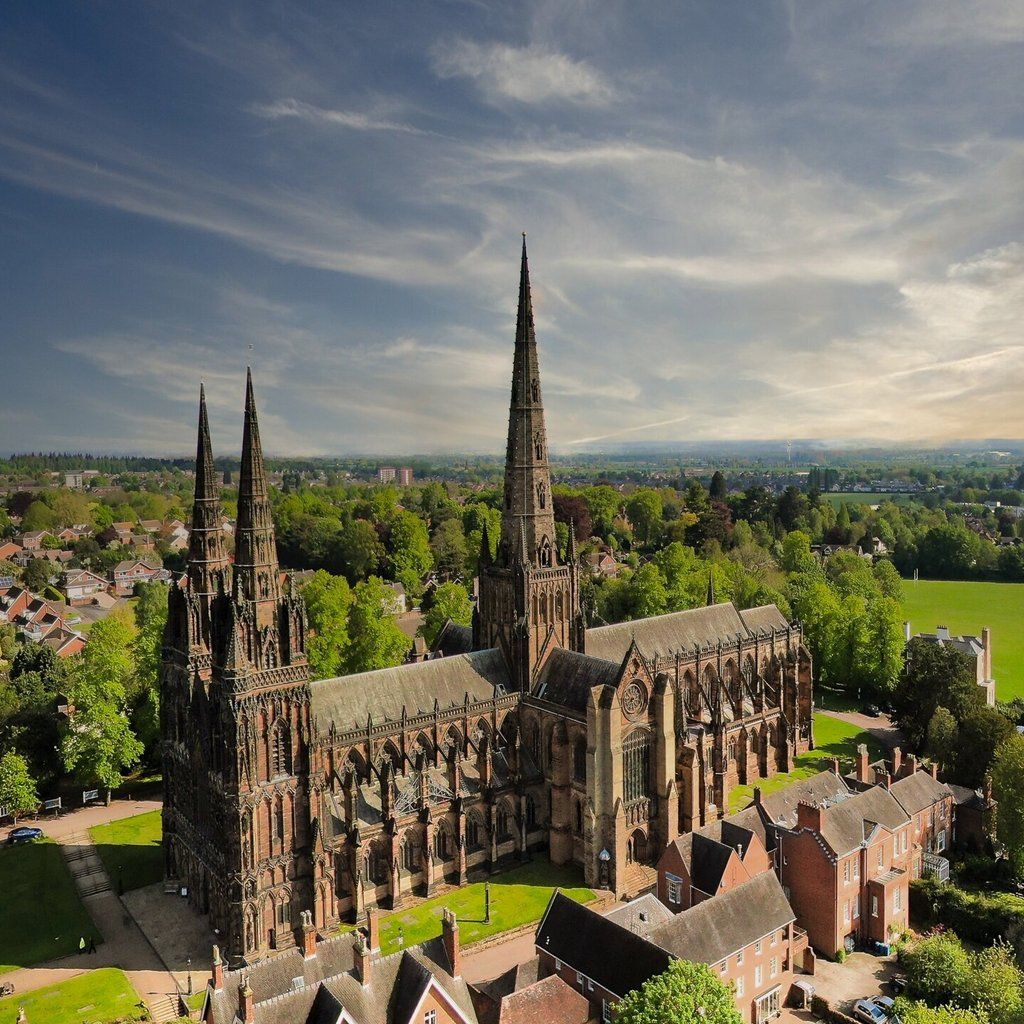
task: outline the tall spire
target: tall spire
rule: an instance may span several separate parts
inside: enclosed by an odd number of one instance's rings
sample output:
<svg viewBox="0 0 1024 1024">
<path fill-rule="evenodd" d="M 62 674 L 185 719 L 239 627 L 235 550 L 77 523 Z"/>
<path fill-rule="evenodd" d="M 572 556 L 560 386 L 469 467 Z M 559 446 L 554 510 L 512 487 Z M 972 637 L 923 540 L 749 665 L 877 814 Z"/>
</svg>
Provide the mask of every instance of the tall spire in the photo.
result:
<svg viewBox="0 0 1024 1024">
<path fill-rule="evenodd" d="M 276 605 L 281 596 L 275 536 L 271 513 L 268 484 L 260 438 L 251 372 L 247 367 L 245 410 L 238 501 L 238 512 L 235 536 L 235 565 L 234 576 L 236 598 L 255 603 L 257 624 L 260 628 L 276 621 Z"/>
<path fill-rule="evenodd" d="M 215 482 L 213 459 L 204 387 L 201 383 L 193 510 L 189 539 L 187 572 L 191 591 L 198 595 L 213 595 L 216 591 L 216 577 L 225 570 L 228 564 L 224 541 L 220 502 Z"/>
<path fill-rule="evenodd" d="M 522 250 L 518 309 L 505 470 L 503 518 L 499 562 L 511 566 L 523 544 L 527 561 L 536 568 L 557 565 L 554 520 L 546 435 L 533 316 L 525 233 Z"/>
</svg>

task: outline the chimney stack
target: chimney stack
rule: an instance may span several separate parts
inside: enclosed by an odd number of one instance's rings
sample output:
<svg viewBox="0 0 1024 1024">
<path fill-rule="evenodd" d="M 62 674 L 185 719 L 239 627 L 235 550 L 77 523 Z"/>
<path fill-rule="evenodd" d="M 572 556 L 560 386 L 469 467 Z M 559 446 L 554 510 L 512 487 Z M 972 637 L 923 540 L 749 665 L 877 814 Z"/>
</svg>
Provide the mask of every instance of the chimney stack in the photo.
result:
<svg viewBox="0 0 1024 1024">
<path fill-rule="evenodd" d="M 891 774 L 893 778 L 899 778 L 902 764 L 902 753 L 900 747 L 897 746 L 892 749 L 891 753 L 892 769 Z"/>
<path fill-rule="evenodd" d="M 379 912 L 376 907 L 367 908 L 366 923 L 366 933 L 369 952 L 379 953 L 380 949 L 380 935 Z"/>
<path fill-rule="evenodd" d="M 445 908 L 443 912 L 442 925 L 442 938 L 444 947 L 450 963 L 453 977 L 461 977 L 461 964 L 459 930 L 456 916 L 453 910 Z"/>
<path fill-rule="evenodd" d="M 759 806 L 761 805 L 763 796 L 761 786 L 754 786 L 753 791 L 753 801 L 754 805 Z"/>
<path fill-rule="evenodd" d="M 932 775 L 933 779 L 938 780 L 939 765 L 938 762 L 933 760 L 929 765 L 930 774 Z"/>
<path fill-rule="evenodd" d="M 317 948 L 317 934 L 312 922 L 312 916 L 310 910 L 303 910 L 300 917 L 302 936 L 302 946 L 305 959 L 309 959 L 316 956 Z"/>
<path fill-rule="evenodd" d="M 840 760 L 838 757 L 831 757 L 824 759 L 825 770 L 830 770 L 836 774 L 842 776 Z"/>
<path fill-rule="evenodd" d="M 224 965 L 220 953 L 220 949 L 218 945 L 213 945 L 212 968 L 212 986 L 215 991 L 219 991 L 223 989 L 224 985 Z"/>
<path fill-rule="evenodd" d="M 890 789 L 891 781 L 891 774 L 883 767 L 877 767 L 875 770 L 875 776 L 874 780 L 875 784 L 883 788 L 888 791 Z"/>
<path fill-rule="evenodd" d="M 806 829 L 820 833 L 821 823 L 821 808 L 816 805 L 799 801 L 797 808 L 797 827 L 801 829 Z"/>
<path fill-rule="evenodd" d="M 904 764 L 903 777 L 911 776 L 917 773 L 919 766 L 917 755 L 911 754 L 907 758 Z"/>
<path fill-rule="evenodd" d="M 255 1020 L 254 999 L 253 993 L 248 980 L 248 975 L 244 975 L 240 983 L 239 990 L 238 1011 L 240 1020 L 246 1024 L 254 1024 Z"/>
<path fill-rule="evenodd" d="M 862 783 L 867 783 L 871 781 L 869 774 L 869 759 L 867 744 L 860 744 L 857 749 L 856 772 L 857 780 Z"/>
<path fill-rule="evenodd" d="M 366 938 L 362 933 L 357 931 L 354 944 L 355 954 L 355 972 L 357 979 L 364 988 L 370 985 L 372 974 L 372 962 L 371 953 L 368 947 Z"/>
</svg>

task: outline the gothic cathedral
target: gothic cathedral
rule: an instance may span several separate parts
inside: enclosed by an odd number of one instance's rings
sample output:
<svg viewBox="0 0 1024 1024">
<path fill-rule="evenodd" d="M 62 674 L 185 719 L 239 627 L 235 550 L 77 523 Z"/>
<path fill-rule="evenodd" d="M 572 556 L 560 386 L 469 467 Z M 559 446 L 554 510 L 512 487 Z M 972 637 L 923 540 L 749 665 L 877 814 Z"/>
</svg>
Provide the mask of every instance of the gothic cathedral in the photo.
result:
<svg viewBox="0 0 1024 1024">
<path fill-rule="evenodd" d="M 571 533 L 567 551 L 557 550 L 543 401 L 524 239 L 509 416 L 501 532 L 495 558 L 485 536 L 473 626 L 446 625 L 427 660 L 337 679 L 311 680 L 305 656 L 306 622 L 303 602 L 279 567 L 251 375 L 247 380 L 234 561 L 226 553 L 204 395 L 201 390 L 194 504 L 186 575 L 170 592 L 161 682 L 165 801 L 163 815 L 166 869 L 220 933 L 231 956 L 250 959 L 295 943 L 306 910 L 321 932 L 374 906 L 394 908 L 413 893 L 428 893 L 443 882 L 458 884 L 537 853 L 582 867 L 588 885 L 607 887 L 620 896 L 648 885 L 650 868 L 670 840 L 726 813 L 731 787 L 786 770 L 811 746 L 811 662 L 799 628 L 772 606 L 741 610 L 710 595 L 707 607 L 599 628 L 587 628 L 580 606 L 580 568 Z"/>
</svg>

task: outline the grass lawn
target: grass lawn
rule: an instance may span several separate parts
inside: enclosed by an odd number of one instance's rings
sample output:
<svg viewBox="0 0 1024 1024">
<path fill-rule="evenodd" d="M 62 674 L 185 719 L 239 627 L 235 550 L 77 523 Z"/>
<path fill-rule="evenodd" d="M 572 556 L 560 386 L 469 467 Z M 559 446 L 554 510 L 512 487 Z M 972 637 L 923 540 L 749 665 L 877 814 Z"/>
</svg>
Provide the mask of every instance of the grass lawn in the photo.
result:
<svg viewBox="0 0 1024 1024">
<path fill-rule="evenodd" d="M 89 830 L 99 854 L 116 890 L 120 881 L 124 892 L 148 885 L 161 880 L 163 876 L 163 855 L 161 845 L 161 811 L 156 810 L 94 827 Z"/>
<path fill-rule="evenodd" d="M 0 999 L 0 1024 L 15 1024 L 19 1006 L 24 1006 L 29 1024 L 102 1024 L 122 1018 L 135 1019 L 134 1014 L 140 1014 L 146 1007 L 122 970 L 115 968 L 100 968 L 52 986 Z"/>
<path fill-rule="evenodd" d="M 595 899 L 595 892 L 580 886 L 581 877 L 578 868 L 557 867 L 542 858 L 490 878 L 491 924 L 484 924 L 484 882 L 478 882 L 423 903 L 406 911 L 398 911 L 381 919 L 381 943 L 383 953 L 388 954 L 401 948 L 399 942 L 400 928 L 404 946 L 416 944 L 441 935 L 441 910 L 451 908 L 458 917 L 461 943 L 468 944 L 540 919 L 555 888 L 560 886 L 567 895 L 581 903 Z"/>
<path fill-rule="evenodd" d="M 1020 630 L 1024 617 L 1024 584 L 952 581 L 904 581 L 904 611 L 914 632 L 934 632 L 936 625 L 945 625 L 954 633 L 980 635 L 983 626 L 991 627 L 993 646 L 993 672 L 997 685 L 997 697 L 1003 701 L 1024 695 L 1024 631 Z"/>
<path fill-rule="evenodd" d="M 0 848 L 0 973 L 54 959 L 76 952 L 81 937 L 99 936 L 95 925 L 79 898 L 72 878 L 58 846 L 50 840 Z M 39 1020 L 50 1019 L 40 1015 Z"/>
<path fill-rule="evenodd" d="M 883 747 L 865 731 L 856 726 L 817 712 L 814 717 L 815 749 L 795 758 L 796 767 L 791 771 L 757 782 L 765 796 L 781 789 L 795 781 L 813 776 L 820 771 L 822 759 L 835 756 L 841 759 L 844 769 L 851 766 L 856 754 L 856 748 L 861 743 L 867 743 L 873 759 L 882 755 Z M 734 812 L 748 805 L 753 799 L 753 784 L 735 788 L 730 794 L 729 811 Z"/>
</svg>

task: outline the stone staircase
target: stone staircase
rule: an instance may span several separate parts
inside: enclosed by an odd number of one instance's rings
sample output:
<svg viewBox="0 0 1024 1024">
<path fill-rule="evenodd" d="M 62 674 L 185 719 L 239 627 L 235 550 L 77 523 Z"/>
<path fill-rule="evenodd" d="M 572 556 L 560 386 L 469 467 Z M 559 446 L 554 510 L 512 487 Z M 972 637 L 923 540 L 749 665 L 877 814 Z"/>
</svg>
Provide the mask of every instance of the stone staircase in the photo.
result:
<svg viewBox="0 0 1024 1024">
<path fill-rule="evenodd" d="M 646 892 L 655 890 L 657 883 L 657 872 L 655 868 L 640 864 L 634 863 L 627 866 L 623 881 L 623 885 L 626 900 L 632 899 Z"/>
<path fill-rule="evenodd" d="M 154 1021 L 160 1024 L 171 1021 L 178 1021 L 180 1017 L 178 1010 L 178 999 L 176 995 L 165 995 L 158 997 L 152 997 L 148 1003 L 151 1015 Z"/>
<path fill-rule="evenodd" d="M 61 848 L 70 871 L 81 896 L 86 898 L 111 891 L 110 879 L 104 868 L 90 836 L 83 831 L 71 835 L 62 841 Z"/>
</svg>

